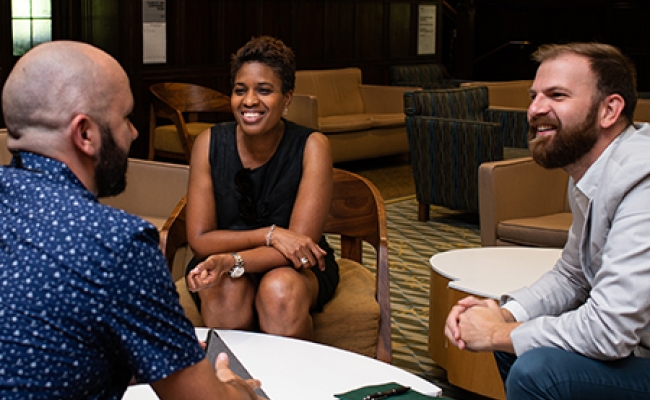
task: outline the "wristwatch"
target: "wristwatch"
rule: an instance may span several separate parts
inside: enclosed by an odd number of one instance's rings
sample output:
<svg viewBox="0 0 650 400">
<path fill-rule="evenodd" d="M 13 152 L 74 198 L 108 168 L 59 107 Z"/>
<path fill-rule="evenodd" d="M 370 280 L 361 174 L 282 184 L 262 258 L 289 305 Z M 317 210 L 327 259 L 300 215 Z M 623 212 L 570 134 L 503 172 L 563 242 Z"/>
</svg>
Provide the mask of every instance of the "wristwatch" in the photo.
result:
<svg viewBox="0 0 650 400">
<path fill-rule="evenodd" d="M 235 265 L 234 266 L 228 273 L 229 276 L 234 279 L 239 278 L 245 273 L 245 269 L 244 266 L 245 264 L 243 259 L 239 254 L 235 252 L 231 252 L 230 254 L 232 255 L 235 261 Z"/>
</svg>

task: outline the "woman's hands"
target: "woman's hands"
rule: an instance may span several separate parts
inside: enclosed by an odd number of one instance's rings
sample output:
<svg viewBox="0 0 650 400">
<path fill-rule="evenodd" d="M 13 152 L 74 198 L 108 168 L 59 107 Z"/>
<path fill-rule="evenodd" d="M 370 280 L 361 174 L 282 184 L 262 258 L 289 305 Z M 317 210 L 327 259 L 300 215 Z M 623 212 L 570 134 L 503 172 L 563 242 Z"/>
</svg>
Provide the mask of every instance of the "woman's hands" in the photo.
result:
<svg viewBox="0 0 650 400">
<path fill-rule="evenodd" d="M 210 256 L 202 262 L 197 265 L 194 269 L 189 272 L 186 278 L 189 290 L 193 292 L 197 292 L 211 287 L 215 285 L 218 279 L 228 273 L 235 266 L 235 261 L 232 255 L 228 254 L 216 254 Z"/>
<path fill-rule="evenodd" d="M 293 263 L 294 269 L 311 268 L 317 266 L 320 270 L 325 270 L 325 264 L 324 257 L 326 253 L 323 249 L 308 236 L 302 235 L 288 229 L 276 227 L 268 243 L 281 253 L 286 258 Z"/>
</svg>

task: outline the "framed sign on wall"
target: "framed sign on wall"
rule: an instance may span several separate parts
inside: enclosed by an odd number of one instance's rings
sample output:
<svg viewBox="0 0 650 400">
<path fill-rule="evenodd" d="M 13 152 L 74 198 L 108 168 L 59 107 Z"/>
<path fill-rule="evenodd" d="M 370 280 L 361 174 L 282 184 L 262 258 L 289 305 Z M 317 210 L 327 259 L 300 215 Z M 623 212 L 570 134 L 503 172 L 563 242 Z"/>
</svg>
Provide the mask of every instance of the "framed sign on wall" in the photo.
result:
<svg viewBox="0 0 650 400">
<path fill-rule="evenodd" d="M 437 36 L 437 24 L 438 20 L 437 16 L 438 8 L 438 4 L 426 3 L 418 4 L 418 30 L 417 53 L 419 55 L 432 55 L 436 54 Z"/>
<path fill-rule="evenodd" d="M 143 0 L 143 64 L 166 63 L 166 0 Z"/>
</svg>

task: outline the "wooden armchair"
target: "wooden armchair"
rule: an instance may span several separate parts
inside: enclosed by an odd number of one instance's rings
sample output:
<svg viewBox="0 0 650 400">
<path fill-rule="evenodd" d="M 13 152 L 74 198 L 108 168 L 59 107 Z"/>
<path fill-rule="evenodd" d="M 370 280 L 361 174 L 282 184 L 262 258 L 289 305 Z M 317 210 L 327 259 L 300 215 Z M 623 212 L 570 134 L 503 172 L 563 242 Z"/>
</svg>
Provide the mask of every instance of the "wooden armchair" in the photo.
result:
<svg viewBox="0 0 650 400">
<path fill-rule="evenodd" d="M 150 86 L 150 91 L 153 95 L 150 109 L 149 160 L 153 160 L 156 156 L 166 158 L 183 160 L 189 163 L 192 146 L 195 137 L 214 123 L 199 122 L 198 113 L 204 113 L 231 112 L 230 97 L 212 89 L 197 85 L 182 83 L 157 83 Z M 172 121 L 172 125 L 157 126 L 157 117 Z M 187 115 L 187 121 L 183 115 Z"/>
<path fill-rule="evenodd" d="M 333 197 L 324 232 L 328 234 L 340 236 L 341 255 L 338 261 L 340 269 L 340 283 L 332 300 L 326 304 L 322 312 L 313 314 L 316 342 L 366 355 L 390 363 L 392 357 L 391 342 L 390 297 L 388 262 L 387 225 L 383 198 L 375 186 L 365 178 L 347 171 L 334 169 Z M 161 245 L 171 270 L 179 270 L 176 252 L 187 244 L 185 221 L 185 198 L 183 198 L 167 221 L 162 230 Z M 202 318 L 189 294 L 184 277 L 176 281 L 181 303 L 188 317 L 195 326 L 204 326 Z M 362 264 L 362 242 L 368 242 L 375 250 L 374 274 Z"/>
</svg>

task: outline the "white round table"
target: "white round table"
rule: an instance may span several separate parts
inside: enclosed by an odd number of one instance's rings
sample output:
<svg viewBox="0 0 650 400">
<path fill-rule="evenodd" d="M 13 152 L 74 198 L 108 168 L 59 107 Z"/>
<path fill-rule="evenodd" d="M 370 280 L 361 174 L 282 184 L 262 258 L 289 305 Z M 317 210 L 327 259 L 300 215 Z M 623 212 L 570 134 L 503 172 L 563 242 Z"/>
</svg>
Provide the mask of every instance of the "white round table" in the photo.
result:
<svg viewBox="0 0 650 400">
<path fill-rule="evenodd" d="M 436 254 L 430 258 L 431 273 L 429 323 L 429 353 L 434 361 L 446 370 L 448 382 L 467 390 L 496 399 L 505 399 L 503 387 L 492 353 L 462 351 L 450 345 L 444 334 L 445 320 L 451 308 L 458 300 L 469 295 L 498 300 L 501 295 L 529 285 L 554 266 L 561 254 L 561 249 L 518 247 L 484 247 L 480 248 L 453 250 Z"/>
<path fill-rule="evenodd" d="M 307 341 L 256 333 L 228 330 L 217 330 L 220 336 L 254 378 L 261 380 L 263 389 L 271 400 L 335 400 L 334 394 L 346 392 L 364 386 L 393 382 L 408 386 L 424 394 L 435 396 L 441 395 L 441 388 L 411 373 L 377 360 L 351 352 Z M 157 397 L 149 385 L 136 385 L 128 388 L 123 399 L 132 400 L 156 399 Z M 207 328 L 196 328 L 197 338 L 204 340 L 207 333 Z"/>
<path fill-rule="evenodd" d="M 488 298 L 498 299 L 503 294 L 529 285 L 554 266 L 561 254 L 562 249 L 548 248 L 506 247 L 486 247 L 480 248 L 453 250 L 436 254 L 430 258 L 430 265 L 435 272 L 449 280 L 448 287 L 473 295 Z"/>
</svg>

